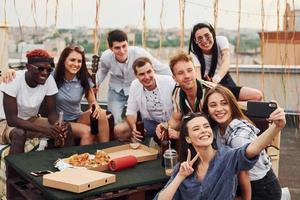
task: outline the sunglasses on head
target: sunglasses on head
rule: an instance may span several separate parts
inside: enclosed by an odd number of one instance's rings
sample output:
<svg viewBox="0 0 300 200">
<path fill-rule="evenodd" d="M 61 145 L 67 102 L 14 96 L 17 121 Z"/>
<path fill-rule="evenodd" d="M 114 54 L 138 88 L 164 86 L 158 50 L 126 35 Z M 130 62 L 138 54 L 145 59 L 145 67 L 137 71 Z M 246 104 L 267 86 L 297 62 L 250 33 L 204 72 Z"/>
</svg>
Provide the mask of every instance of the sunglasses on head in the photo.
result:
<svg viewBox="0 0 300 200">
<path fill-rule="evenodd" d="M 80 45 L 69 45 L 69 48 L 76 51 L 83 52 L 84 54 L 85 50 L 84 47 Z"/>
<path fill-rule="evenodd" d="M 199 112 L 193 113 L 194 112 L 189 112 L 187 115 L 183 116 L 183 121 L 188 121 L 196 117 L 200 117 L 201 116 L 205 117 L 206 116 L 203 112 Z"/>
<path fill-rule="evenodd" d="M 40 72 L 43 72 L 45 70 L 48 72 L 46 73 L 50 73 L 55 69 L 52 67 L 47 67 L 49 68 L 42 66 L 41 66 L 30 64 L 34 69 Z"/>
</svg>

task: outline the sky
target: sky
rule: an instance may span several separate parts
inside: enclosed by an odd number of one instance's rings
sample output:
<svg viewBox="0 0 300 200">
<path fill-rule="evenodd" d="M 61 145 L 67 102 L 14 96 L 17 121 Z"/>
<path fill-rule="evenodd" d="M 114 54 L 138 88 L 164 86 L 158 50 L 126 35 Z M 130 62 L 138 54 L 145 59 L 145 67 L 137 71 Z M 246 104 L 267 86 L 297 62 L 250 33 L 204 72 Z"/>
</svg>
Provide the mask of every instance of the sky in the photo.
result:
<svg viewBox="0 0 300 200">
<path fill-rule="evenodd" d="M 0 24 L 4 23 L 6 18 L 7 26 L 18 26 L 18 17 L 22 26 L 35 26 L 35 21 L 38 26 L 49 26 L 55 24 L 55 12 L 56 2 L 58 1 L 57 21 L 56 26 L 59 28 L 75 28 L 79 26 L 95 27 L 96 0 L 4 0 L 0 0 Z M 99 23 L 100 27 L 109 28 L 123 28 L 127 26 L 142 28 L 143 4 L 143 0 L 100 0 L 100 8 Z M 161 22 L 164 28 L 180 27 L 179 12 L 179 0 L 146 0 L 146 22 L 148 28 L 159 28 Z M 214 0 L 186 0 L 185 7 L 185 27 L 190 28 L 195 24 L 202 21 L 206 21 L 214 24 Z M 241 0 L 241 20 L 240 22 L 241 28 L 249 28 L 262 29 L 262 19 L 261 15 L 262 7 L 262 0 Z M 234 30 L 238 28 L 238 8 L 239 0 L 218 0 L 218 16 L 217 27 Z M 263 3 L 265 18 L 263 25 L 264 30 L 277 30 L 277 0 L 268 0 Z M 284 13 L 285 5 L 285 0 L 279 0 L 280 28 L 282 27 L 282 17 Z M 160 14 L 162 6 L 162 1 L 164 5 L 162 21 L 160 18 Z M 35 4 L 35 11 L 34 11 L 32 4 Z"/>
</svg>

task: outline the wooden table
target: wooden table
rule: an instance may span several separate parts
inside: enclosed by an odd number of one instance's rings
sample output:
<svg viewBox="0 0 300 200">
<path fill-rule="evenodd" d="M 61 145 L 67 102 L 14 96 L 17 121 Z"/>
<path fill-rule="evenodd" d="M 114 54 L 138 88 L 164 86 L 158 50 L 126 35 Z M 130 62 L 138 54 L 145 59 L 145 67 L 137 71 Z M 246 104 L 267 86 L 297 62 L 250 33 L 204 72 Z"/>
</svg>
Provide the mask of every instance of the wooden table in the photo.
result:
<svg viewBox="0 0 300 200">
<path fill-rule="evenodd" d="M 115 183 L 97 188 L 83 193 L 77 194 L 65 191 L 50 188 L 42 186 L 42 177 L 35 177 L 29 174 L 31 171 L 42 170 L 48 170 L 55 171 L 53 163 L 59 158 L 64 158 L 76 153 L 85 153 L 83 152 L 94 153 L 97 149 L 101 149 L 123 144 L 117 141 L 107 143 L 82 146 L 77 146 L 65 148 L 47 150 L 40 152 L 36 151 L 22 154 L 18 154 L 6 157 L 7 166 L 16 171 L 15 177 L 7 181 L 7 186 L 9 187 L 8 196 L 9 199 L 52 199 L 50 200 L 61 199 L 107 199 L 125 195 L 129 196 L 129 199 L 144 199 L 144 191 L 162 188 L 168 179 L 168 177 L 164 175 L 164 170 L 161 166 L 161 159 L 140 163 L 133 168 L 124 170 L 119 172 L 115 172 L 117 181 Z M 138 195 L 138 197 L 131 198 L 135 195 Z"/>
</svg>

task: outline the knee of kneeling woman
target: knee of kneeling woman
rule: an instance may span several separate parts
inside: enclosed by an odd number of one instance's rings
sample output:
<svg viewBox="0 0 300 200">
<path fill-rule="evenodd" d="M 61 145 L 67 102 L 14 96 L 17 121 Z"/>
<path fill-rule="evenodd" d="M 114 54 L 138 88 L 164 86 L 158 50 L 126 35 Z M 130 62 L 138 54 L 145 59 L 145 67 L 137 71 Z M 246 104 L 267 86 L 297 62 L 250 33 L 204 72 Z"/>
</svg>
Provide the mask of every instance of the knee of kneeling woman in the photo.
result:
<svg viewBox="0 0 300 200">
<path fill-rule="evenodd" d="M 10 132 L 9 137 L 12 142 L 15 141 L 25 141 L 26 139 L 26 131 L 22 129 L 16 128 L 15 128 Z"/>
<path fill-rule="evenodd" d="M 128 135 L 126 132 L 127 132 L 126 129 L 121 125 L 119 124 L 115 126 L 114 129 L 114 136 L 117 140 L 121 140 L 122 141 L 127 140 L 129 136 Z"/>
<path fill-rule="evenodd" d="M 262 101 L 263 97 L 263 93 L 259 90 L 256 90 L 254 95 L 254 99 L 257 101 Z"/>
<path fill-rule="evenodd" d="M 86 133 L 81 135 L 81 145 L 92 144 L 94 141 L 94 136 L 89 132 Z"/>
<path fill-rule="evenodd" d="M 122 128 L 120 126 L 116 125 L 114 128 L 114 137 L 117 139 L 119 139 L 122 134 Z"/>
</svg>

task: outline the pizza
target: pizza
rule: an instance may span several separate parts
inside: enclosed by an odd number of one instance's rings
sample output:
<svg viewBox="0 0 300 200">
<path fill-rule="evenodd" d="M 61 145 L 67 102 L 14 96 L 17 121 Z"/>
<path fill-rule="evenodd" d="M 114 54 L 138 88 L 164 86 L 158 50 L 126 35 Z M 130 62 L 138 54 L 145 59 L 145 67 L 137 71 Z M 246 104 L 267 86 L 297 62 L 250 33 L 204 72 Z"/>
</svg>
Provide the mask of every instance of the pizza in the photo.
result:
<svg viewBox="0 0 300 200">
<path fill-rule="evenodd" d="M 94 156 L 87 153 L 79 154 L 75 154 L 69 157 L 68 161 L 70 165 L 81 167 L 96 167 L 99 165 L 105 165 L 109 163 L 110 158 L 107 153 L 101 150 L 97 150 L 94 155 Z"/>
</svg>

